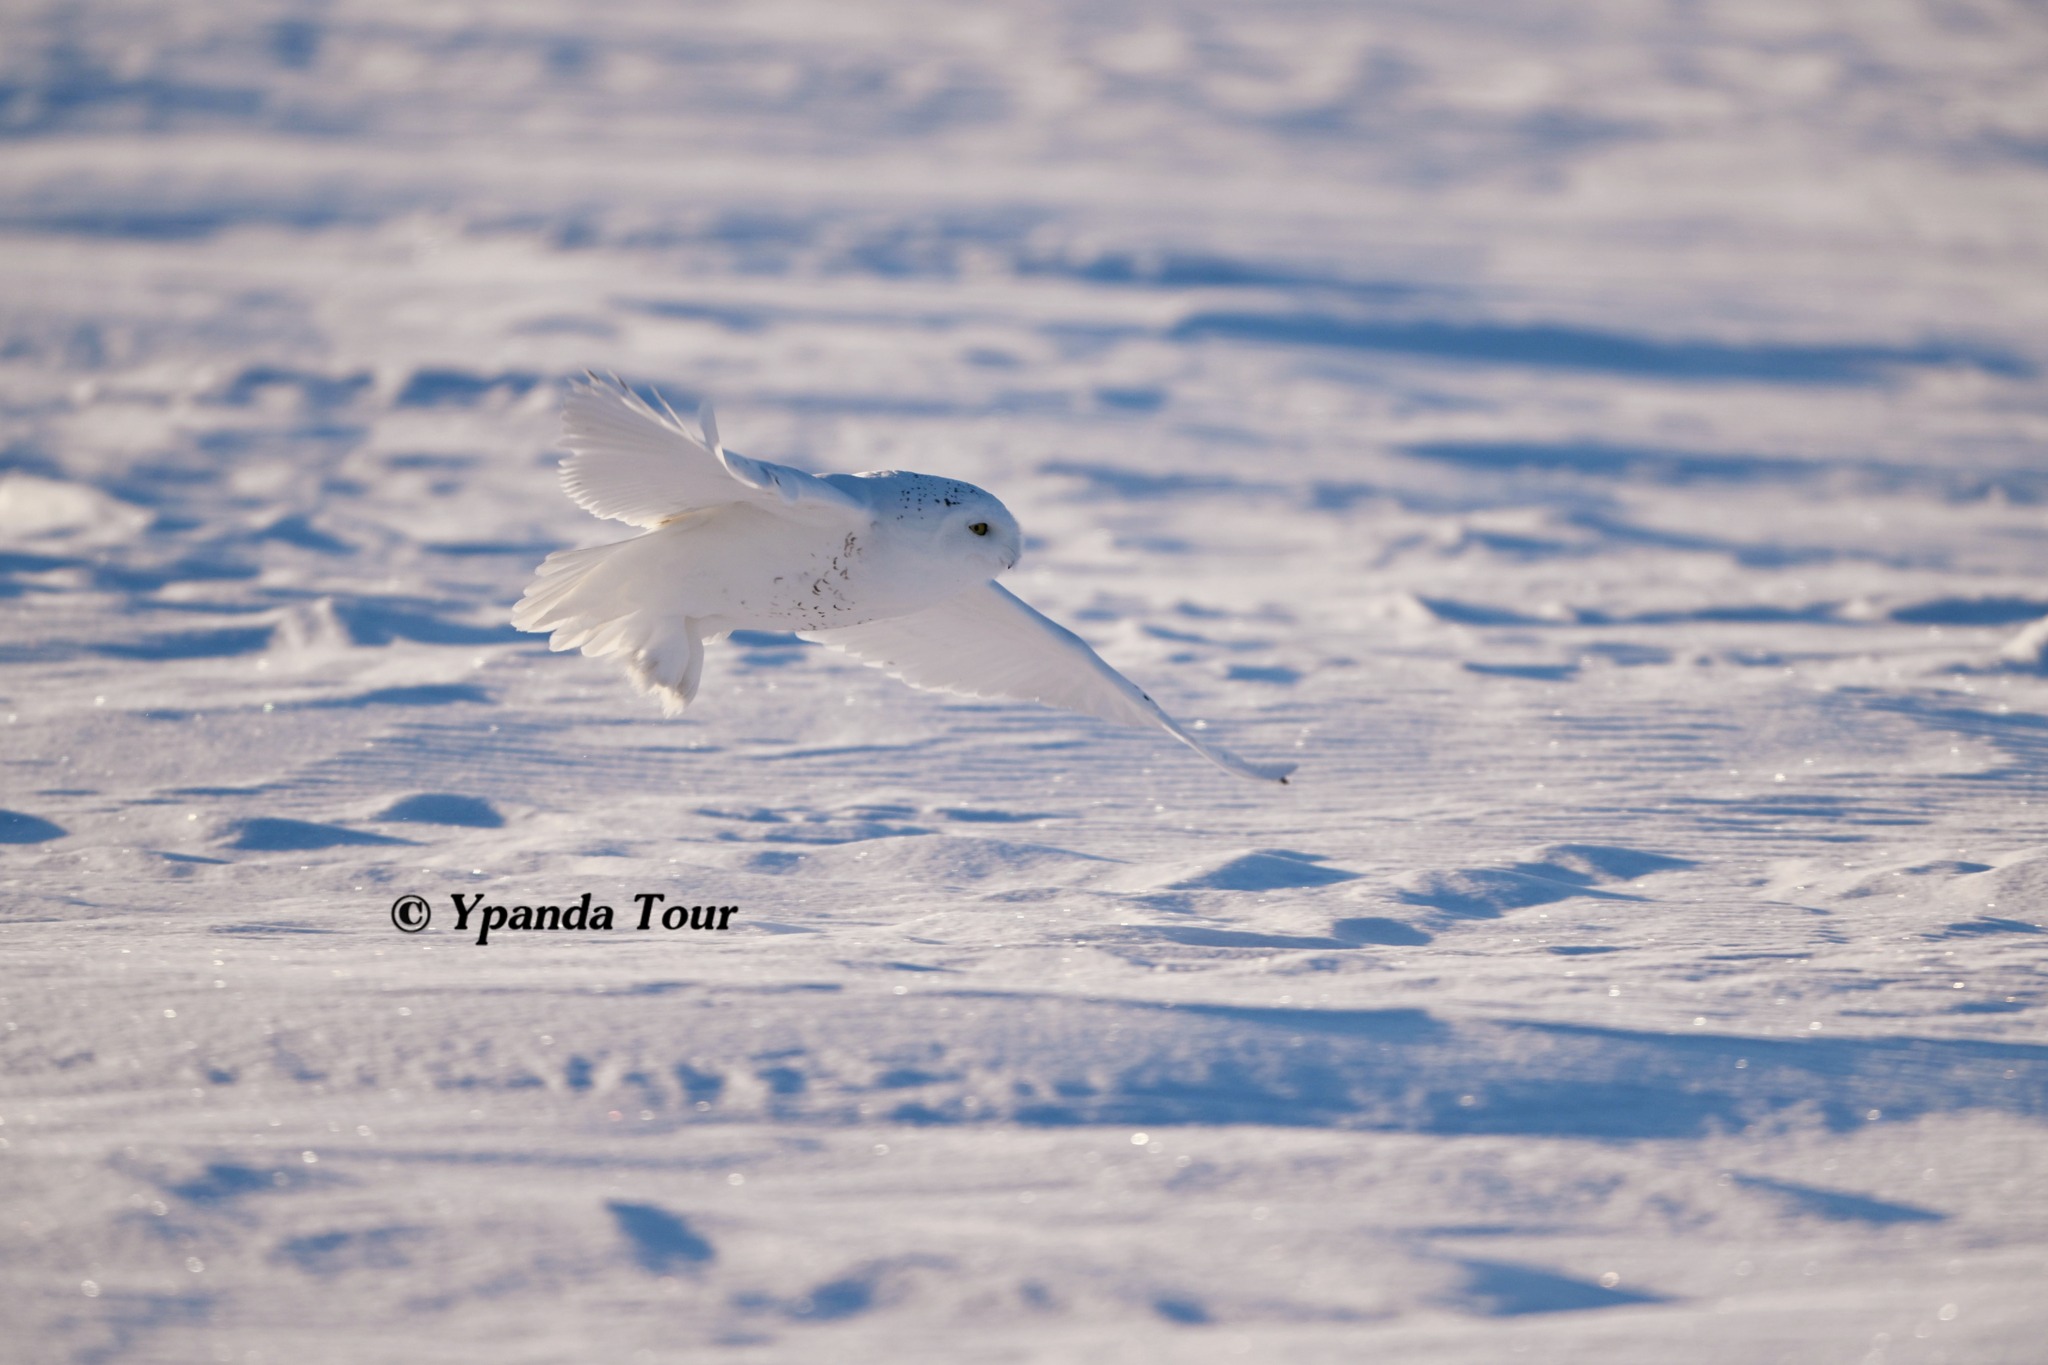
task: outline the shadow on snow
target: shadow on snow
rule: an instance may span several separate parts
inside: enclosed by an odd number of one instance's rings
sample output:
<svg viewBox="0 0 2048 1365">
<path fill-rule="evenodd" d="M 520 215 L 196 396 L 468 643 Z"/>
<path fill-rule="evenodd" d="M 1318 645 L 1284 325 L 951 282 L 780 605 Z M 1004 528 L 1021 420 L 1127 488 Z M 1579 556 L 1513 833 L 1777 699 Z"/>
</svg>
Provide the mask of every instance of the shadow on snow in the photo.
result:
<svg viewBox="0 0 2048 1365">
<path fill-rule="evenodd" d="M 2004 377 L 2027 377 L 2033 369 L 2024 359 L 2003 351 L 1955 343 L 1927 342 L 1915 346 L 1762 344 L 1747 345 L 1700 340 L 1665 340 L 1571 326 L 1364 320 L 1307 312 L 1260 313 L 1215 311 L 1194 313 L 1170 330 L 1171 340 L 1193 340 L 1207 337 L 1398 354 L 1457 362 L 1579 370 L 1685 382 L 1744 382 L 1815 385 L 1880 383 L 1892 367 L 1966 364 Z"/>
</svg>

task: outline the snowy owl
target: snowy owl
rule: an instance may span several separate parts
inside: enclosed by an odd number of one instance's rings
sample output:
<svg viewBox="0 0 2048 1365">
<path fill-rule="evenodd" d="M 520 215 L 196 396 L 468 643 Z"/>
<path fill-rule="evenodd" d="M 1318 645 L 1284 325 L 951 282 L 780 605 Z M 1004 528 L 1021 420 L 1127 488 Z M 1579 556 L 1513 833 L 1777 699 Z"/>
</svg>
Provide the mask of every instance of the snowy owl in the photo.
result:
<svg viewBox="0 0 2048 1365">
<path fill-rule="evenodd" d="M 994 495 L 960 480 L 909 472 L 814 475 L 724 450 L 708 405 L 699 412 L 700 437 L 623 386 L 594 380 L 570 387 L 564 407 L 562 487 L 585 511 L 646 530 L 628 541 L 552 554 L 541 564 L 511 618 L 521 630 L 551 633 L 550 648 L 619 659 L 637 685 L 677 714 L 695 698 L 706 645 L 737 629 L 784 631 L 845 651 L 917 687 L 983 697 L 1033 701 L 1125 724 L 1158 726 L 1232 774 L 1284 783 L 1293 765 L 1250 762 L 1187 731 L 1077 636 L 1034 610 L 993 580 L 1018 562 L 1022 536 L 1015 518 Z"/>
</svg>

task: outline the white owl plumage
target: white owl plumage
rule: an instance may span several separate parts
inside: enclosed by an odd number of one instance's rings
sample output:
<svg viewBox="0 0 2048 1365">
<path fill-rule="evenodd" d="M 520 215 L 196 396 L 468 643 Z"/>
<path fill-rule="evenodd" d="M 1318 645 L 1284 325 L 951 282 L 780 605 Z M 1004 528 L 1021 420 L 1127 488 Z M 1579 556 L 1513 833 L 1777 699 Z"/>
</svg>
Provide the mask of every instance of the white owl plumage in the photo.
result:
<svg viewBox="0 0 2048 1365">
<path fill-rule="evenodd" d="M 724 450 L 708 406 L 700 411 L 701 438 L 624 387 L 595 380 L 570 387 L 564 406 L 562 485 L 570 497 L 591 514 L 645 529 L 632 540 L 549 555 L 513 612 L 514 626 L 550 635 L 550 648 L 615 659 L 673 715 L 695 700 L 706 646 L 736 629 L 781 630 L 845 651 L 915 686 L 979 697 L 1033 701 L 1129 725 L 1160 727 L 1230 773 L 1283 783 L 1294 765 L 1252 763 L 1187 731 L 1071 632 L 1043 616 L 993 581 L 1021 555 L 1021 532 L 1011 513 L 992 494 L 962 481 L 908 472 L 815 475 Z"/>
</svg>

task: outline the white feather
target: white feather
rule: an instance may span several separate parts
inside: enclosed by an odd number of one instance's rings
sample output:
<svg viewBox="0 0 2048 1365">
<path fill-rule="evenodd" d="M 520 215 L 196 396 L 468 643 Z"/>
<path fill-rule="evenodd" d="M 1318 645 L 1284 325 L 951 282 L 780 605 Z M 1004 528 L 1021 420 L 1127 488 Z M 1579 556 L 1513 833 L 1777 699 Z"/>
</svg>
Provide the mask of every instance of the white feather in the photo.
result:
<svg viewBox="0 0 2048 1365">
<path fill-rule="evenodd" d="M 594 515 L 645 528 L 659 527 L 690 511 L 739 503 L 773 507 L 802 522 L 825 523 L 867 518 L 869 509 L 835 485 L 797 469 L 740 456 L 707 443 L 627 389 L 595 380 L 571 386 L 565 398 L 562 446 L 571 453 L 561 465 L 562 487 L 576 503 Z M 707 434 L 715 444 L 716 420 L 706 420 Z"/>
<path fill-rule="evenodd" d="M 594 658 L 616 657 L 639 688 L 659 698 L 668 714 L 680 712 L 695 696 L 702 675 L 704 626 L 699 619 L 675 607 L 672 592 L 687 564 L 687 541 L 659 532 L 610 545 L 559 552 L 545 560 L 512 614 L 512 623 L 521 630 L 550 632 L 549 648 L 556 651 L 577 649 Z"/>
<path fill-rule="evenodd" d="M 723 449 L 717 426 L 715 411 L 712 404 L 707 400 L 699 404 L 698 419 L 704 444 L 715 454 L 722 454 Z"/>
<path fill-rule="evenodd" d="M 843 628 L 801 632 L 803 637 L 847 652 L 915 686 L 979 697 L 1033 701 L 1123 724 L 1160 727 L 1220 767 L 1243 777 L 1284 783 L 1293 764 L 1255 764 L 1191 734 L 1077 636 L 1041 614 L 991 580 L 917 613 Z"/>
</svg>

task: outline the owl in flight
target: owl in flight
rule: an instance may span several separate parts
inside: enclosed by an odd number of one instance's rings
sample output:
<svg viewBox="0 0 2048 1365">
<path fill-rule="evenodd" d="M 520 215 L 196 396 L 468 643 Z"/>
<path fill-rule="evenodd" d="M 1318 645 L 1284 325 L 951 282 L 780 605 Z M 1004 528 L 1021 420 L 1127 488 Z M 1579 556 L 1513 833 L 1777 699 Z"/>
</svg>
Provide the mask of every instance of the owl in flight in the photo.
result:
<svg viewBox="0 0 2048 1365">
<path fill-rule="evenodd" d="M 619 659 L 637 685 L 677 714 L 696 697 L 706 645 L 737 629 L 784 631 L 846 652 L 917 687 L 981 697 L 1033 701 L 1125 724 L 1160 727 L 1215 764 L 1242 777 L 1284 783 L 1293 765 L 1250 762 L 1186 730 L 1076 635 L 1042 615 L 993 580 L 1019 561 L 1022 533 L 1008 508 L 985 490 L 950 478 L 901 471 L 817 475 L 724 450 L 709 406 L 699 410 L 700 436 L 624 387 L 593 380 L 572 386 L 565 400 L 561 483 L 570 497 L 591 514 L 645 529 L 626 541 L 549 555 L 512 614 L 518 629 L 551 633 L 550 648 Z"/>
</svg>

